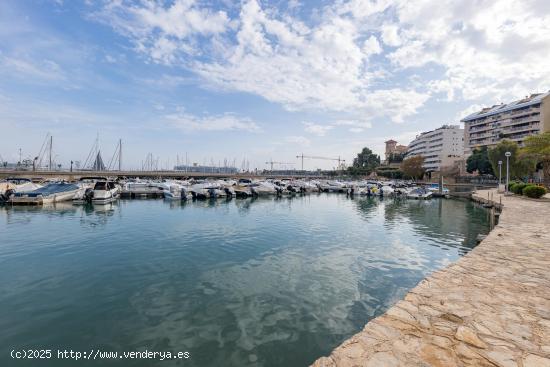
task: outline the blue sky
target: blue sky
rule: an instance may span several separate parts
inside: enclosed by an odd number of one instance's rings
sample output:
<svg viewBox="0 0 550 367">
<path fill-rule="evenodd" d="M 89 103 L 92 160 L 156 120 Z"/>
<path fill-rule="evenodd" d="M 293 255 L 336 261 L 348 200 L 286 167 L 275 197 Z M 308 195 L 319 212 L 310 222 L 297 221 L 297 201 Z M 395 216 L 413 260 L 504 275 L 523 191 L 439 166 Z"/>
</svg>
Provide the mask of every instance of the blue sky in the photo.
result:
<svg viewBox="0 0 550 367">
<path fill-rule="evenodd" d="M 54 136 L 54 150 L 59 164 L 85 159 L 98 133 L 104 159 L 109 159 L 119 138 L 124 139 L 124 168 L 138 168 L 149 152 L 159 159 L 159 166 L 173 167 L 177 155 L 198 163 L 248 160 L 251 167 L 266 168 L 266 160 L 300 163 L 295 156 L 300 153 L 344 158 L 349 162 L 364 145 L 382 154 L 384 141 L 391 137 L 406 145 L 417 133 L 449 123 L 458 123 L 460 118 L 481 107 L 520 98 L 530 93 L 550 90 L 550 2 L 543 0 L 514 1 L 510 0 L 472 1 L 443 0 L 233 1 L 63 1 L 59 0 L 13 1 L 0 1 L 0 154 L 6 160 L 17 161 L 20 147 L 24 157 L 35 157 L 48 131 Z M 306 168 L 329 168 L 335 165 L 328 161 L 306 161 Z"/>
</svg>

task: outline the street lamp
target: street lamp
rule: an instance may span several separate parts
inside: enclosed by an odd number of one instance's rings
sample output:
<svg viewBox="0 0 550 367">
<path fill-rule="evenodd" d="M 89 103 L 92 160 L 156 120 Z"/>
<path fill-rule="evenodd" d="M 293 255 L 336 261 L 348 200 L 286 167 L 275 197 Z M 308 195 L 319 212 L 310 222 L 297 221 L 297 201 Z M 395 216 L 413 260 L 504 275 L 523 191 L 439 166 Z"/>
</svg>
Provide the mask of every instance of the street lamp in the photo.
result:
<svg viewBox="0 0 550 367">
<path fill-rule="evenodd" d="M 506 192 L 508 192 L 509 186 L 509 159 L 511 155 L 511 152 L 508 151 L 505 153 L 507 166 L 506 167 Z"/>
<path fill-rule="evenodd" d="M 500 186 L 502 182 L 501 183 L 502 169 L 502 163 L 504 163 L 500 160 L 498 161 L 499 171 L 499 186 Z"/>
</svg>

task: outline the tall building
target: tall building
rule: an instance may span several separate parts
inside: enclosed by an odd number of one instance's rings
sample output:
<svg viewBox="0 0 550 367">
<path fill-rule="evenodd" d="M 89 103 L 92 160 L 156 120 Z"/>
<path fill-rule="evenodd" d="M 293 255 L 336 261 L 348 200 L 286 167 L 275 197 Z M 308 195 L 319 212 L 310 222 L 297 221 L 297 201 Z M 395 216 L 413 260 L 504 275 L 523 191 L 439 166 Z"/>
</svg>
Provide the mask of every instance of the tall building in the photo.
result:
<svg viewBox="0 0 550 367">
<path fill-rule="evenodd" d="M 385 142 L 385 160 L 388 164 L 391 156 L 391 155 L 396 154 L 405 154 L 407 150 L 407 146 L 402 145 L 398 145 L 397 141 L 391 139 Z"/>
<path fill-rule="evenodd" d="M 542 94 L 533 94 L 523 99 L 506 104 L 495 105 L 481 110 L 468 116 L 461 120 L 464 124 L 464 129 L 465 133 L 464 137 L 465 155 L 470 155 L 473 149 L 483 147 L 490 147 L 495 145 L 504 139 L 515 141 L 522 147 L 525 137 L 543 132 L 550 131 L 550 92 Z"/>
<path fill-rule="evenodd" d="M 464 130 L 458 125 L 444 125 L 441 127 L 431 131 L 421 133 L 409 144 L 406 156 L 406 158 L 417 156 L 424 156 L 424 167 L 427 172 L 440 171 L 442 167 L 448 167 L 453 165 L 456 161 L 461 159 L 464 151 Z"/>
</svg>

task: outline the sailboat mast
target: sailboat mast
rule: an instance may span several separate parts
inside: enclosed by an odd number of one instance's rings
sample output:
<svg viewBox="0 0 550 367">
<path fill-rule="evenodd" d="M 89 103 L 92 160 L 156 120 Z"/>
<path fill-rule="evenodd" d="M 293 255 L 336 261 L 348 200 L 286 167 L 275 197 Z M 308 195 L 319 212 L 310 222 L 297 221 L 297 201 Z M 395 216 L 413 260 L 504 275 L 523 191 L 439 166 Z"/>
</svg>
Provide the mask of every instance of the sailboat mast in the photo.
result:
<svg viewBox="0 0 550 367">
<path fill-rule="evenodd" d="M 49 169 L 51 172 L 52 168 L 52 148 L 53 140 L 53 136 L 50 136 L 50 140 L 49 153 Z"/>
<path fill-rule="evenodd" d="M 122 141 L 123 140 L 119 139 L 119 161 L 118 170 L 121 171 L 122 154 Z"/>
</svg>

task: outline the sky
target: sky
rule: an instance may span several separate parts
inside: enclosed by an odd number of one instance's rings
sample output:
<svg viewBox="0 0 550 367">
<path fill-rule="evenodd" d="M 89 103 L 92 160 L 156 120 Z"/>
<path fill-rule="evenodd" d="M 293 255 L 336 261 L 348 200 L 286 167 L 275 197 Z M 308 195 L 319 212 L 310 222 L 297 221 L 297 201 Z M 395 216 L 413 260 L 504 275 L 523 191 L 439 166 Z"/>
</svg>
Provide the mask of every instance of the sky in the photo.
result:
<svg viewBox="0 0 550 367">
<path fill-rule="evenodd" d="M 460 124 L 460 119 L 483 107 L 550 90 L 550 0 L 402 0 L 270 1 L 246 0 L 194 1 L 190 0 L 150 1 L 2 0 L 0 4 L 0 155 L 6 161 L 17 162 L 20 150 L 24 159 L 36 156 L 48 132 L 53 136 L 54 161 L 66 167 L 71 160 L 84 162 L 97 137 L 105 160 L 109 162 L 119 138 L 123 143 L 123 169 L 139 169 L 149 153 L 158 160 L 158 168 L 172 168 L 177 161 L 202 164 L 247 163 L 250 168 L 267 169 L 266 161 L 285 162 L 280 168 L 301 168 L 297 154 L 345 159 L 347 163 L 365 146 L 383 155 L 384 141 L 392 138 L 406 145 L 418 134 L 447 124 Z M 305 159 L 304 169 L 334 168 L 336 161 Z"/>
</svg>

